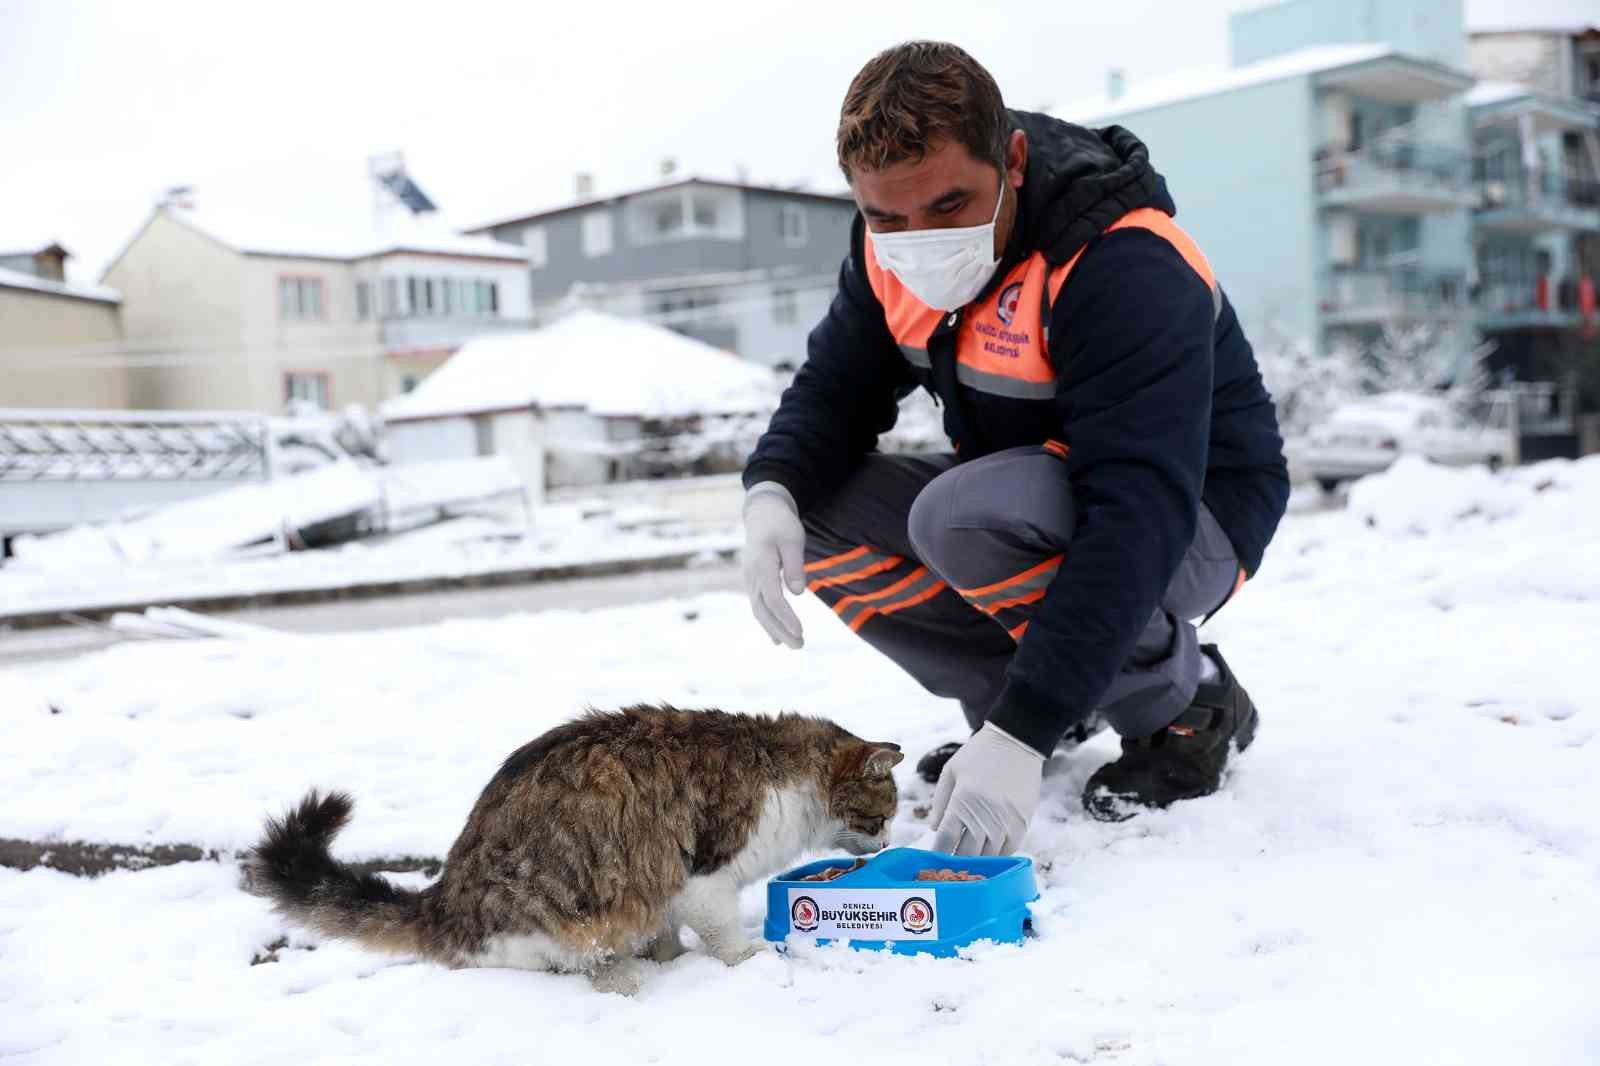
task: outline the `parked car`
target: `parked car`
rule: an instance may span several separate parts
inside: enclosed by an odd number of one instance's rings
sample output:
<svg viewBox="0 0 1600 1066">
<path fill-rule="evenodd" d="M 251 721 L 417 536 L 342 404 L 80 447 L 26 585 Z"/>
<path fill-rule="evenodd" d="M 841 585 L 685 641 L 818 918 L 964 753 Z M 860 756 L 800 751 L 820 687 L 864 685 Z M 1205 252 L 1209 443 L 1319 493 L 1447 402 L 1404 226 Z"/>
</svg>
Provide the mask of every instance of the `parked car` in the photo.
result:
<svg viewBox="0 0 1600 1066">
<path fill-rule="evenodd" d="M 1304 469 L 1326 491 L 1333 491 L 1340 483 L 1387 469 L 1401 454 L 1417 454 L 1444 465 L 1487 464 L 1492 470 L 1514 460 L 1515 446 L 1509 424 L 1498 404 L 1469 416 L 1434 396 L 1395 392 L 1378 395 L 1344 404 L 1312 432 L 1300 455 Z"/>
</svg>

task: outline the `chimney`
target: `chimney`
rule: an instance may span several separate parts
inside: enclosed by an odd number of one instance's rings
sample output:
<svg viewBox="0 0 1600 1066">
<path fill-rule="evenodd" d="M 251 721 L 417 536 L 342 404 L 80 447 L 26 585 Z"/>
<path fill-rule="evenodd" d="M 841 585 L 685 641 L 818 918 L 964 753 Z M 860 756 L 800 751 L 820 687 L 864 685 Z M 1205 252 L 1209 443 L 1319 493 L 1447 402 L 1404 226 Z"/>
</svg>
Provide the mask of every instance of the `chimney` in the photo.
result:
<svg viewBox="0 0 1600 1066">
<path fill-rule="evenodd" d="M 678 167 L 675 159 L 671 157 L 667 157 L 662 159 L 659 165 L 659 171 L 660 175 L 663 179 L 672 177 Z"/>
<path fill-rule="evenodd" d="M 163 191 L 158 200 L 158 207 L 164 208 L 173 207 L 186 210 L 195 210 L 195 190 L 193 186 L 184 185 L 170 187 Z"/>
<path fill-rule="evenodd" d="M 594 192 L 594 175 L 589 172 L 578 172 L 575 177 L 575 189 L 577 198 L 581 200 L 591 198 Z"/>
<path fill-rule="evenodd" d="M 1111 100 L 1117 100 L 1123 96 L 1125 88 L 1125 80 L 1124 71 L 1119 68 L 1114 68 L 1107 71 L 1106 82 L 1106 95 Z"/>
</svg>

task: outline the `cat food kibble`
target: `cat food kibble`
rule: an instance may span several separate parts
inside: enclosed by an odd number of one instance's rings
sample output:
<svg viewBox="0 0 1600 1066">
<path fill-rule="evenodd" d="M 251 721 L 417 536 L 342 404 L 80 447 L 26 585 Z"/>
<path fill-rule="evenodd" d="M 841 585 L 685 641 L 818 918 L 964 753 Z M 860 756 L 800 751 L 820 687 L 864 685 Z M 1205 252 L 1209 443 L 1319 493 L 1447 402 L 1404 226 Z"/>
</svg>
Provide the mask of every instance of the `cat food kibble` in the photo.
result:
<svg viewBox="0 0 1600 1066">
<path fill-rule="evenodd" d="M 981 881 L 986 879 L 984 875 L 964 871 L 945 868 L 931 868 L 918 871 L 916 881 L 960 881 L 964 882 L 973 881 Z"/>
</svg>

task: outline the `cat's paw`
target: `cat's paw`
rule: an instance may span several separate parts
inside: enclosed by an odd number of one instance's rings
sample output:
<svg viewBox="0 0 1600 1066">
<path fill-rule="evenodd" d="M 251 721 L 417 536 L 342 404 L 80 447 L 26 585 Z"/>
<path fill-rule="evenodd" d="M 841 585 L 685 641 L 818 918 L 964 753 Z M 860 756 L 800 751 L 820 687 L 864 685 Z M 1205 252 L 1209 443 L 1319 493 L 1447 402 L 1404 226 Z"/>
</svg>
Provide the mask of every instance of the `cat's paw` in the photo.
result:
<svg viewBox="0 0 1600 1066">
<path fill-rule="evenodd" d="M 639 968 L 630 960 L 616 960 L 598 967 L 590 975 L 591 986 L 598 992 L 616 994 L 630 997 L 636 995 L 640 990 L 642 982 Z"/>
<path fill-rule="evenodd" d="M 751 941 L 727 950 L 717 952 L 714 957 L 731 967 L 736 966 L 770 949 L 766 941 Z"/>
<path fill-rule="evenodd" d="M 684 954 L 687 950 L 675 932 L 670 935 L 660 935 L 652 940 L 645 955 L 655 962 L 664 964 L 672 961 Z"/>
</svg>

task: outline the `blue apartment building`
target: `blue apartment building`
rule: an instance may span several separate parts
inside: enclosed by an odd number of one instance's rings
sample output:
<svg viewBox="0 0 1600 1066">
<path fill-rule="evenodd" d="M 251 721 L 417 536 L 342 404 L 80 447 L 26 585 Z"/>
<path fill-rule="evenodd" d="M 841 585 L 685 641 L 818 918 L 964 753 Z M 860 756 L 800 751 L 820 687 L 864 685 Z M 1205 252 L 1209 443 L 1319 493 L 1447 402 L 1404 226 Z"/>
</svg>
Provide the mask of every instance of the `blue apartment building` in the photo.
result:
<svg viewBox="0 0 1600 1066">
<path fill-rule="evenodd" d="M 1496 365 L 1525 380 L 1552 377 L 1594 345 L 1594 281 L 1600 274 L 1600 110 L 1590 60 L 1594 31 L 1581 27 L 1543 32 L 1566 57 L 1570 78 L 1555 86 L 1502 69 L 1517 80 L 1480 79 L 1473 62 L 1513 52 L 1469 36 L 1460 0 L 1294 0 L 1233 15 L 1229 25 L 1231 65 L 1131 86 L 1113 71 L 1104 96 L 1053 109 L 1063 119 L 1090 126 L 1125 125 L 1149 145 L 1153 164 L 1170 180 L 1181 223 L 1200 243 L 1249 330 L 1302 341 L 1319 353 L 1373 342 L 1386 325 L 1429 323 L 1460 330 L 1463 341 L 1477 330 L 1496 342 Z"/>
</svg>

